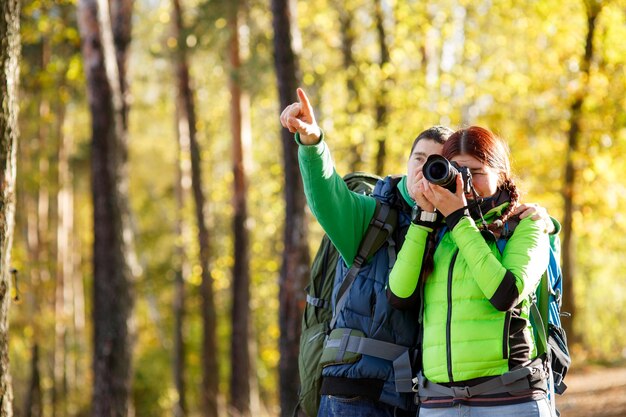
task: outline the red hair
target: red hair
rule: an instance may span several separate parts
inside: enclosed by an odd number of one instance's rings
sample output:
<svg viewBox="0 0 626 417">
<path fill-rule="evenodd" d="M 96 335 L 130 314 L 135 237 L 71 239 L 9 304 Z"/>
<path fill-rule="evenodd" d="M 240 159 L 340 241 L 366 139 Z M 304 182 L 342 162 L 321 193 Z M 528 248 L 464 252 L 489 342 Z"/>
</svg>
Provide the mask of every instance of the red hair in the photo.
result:
<svg viewBox="0 0 626 417">
<path fill-rule="evenodd" d="M 458 155 L 470 155 L 482 163 L 494 169 L 499 172 L 501 181 L 503 181 L 510 176 L 510 165 L 508 148 L 504 142 L 492 132 L 485 128 L 477 126 L 471 126 L 467 128 L 459 130 L 452 134 L 443 146 L 442 155 L 449 160 Z"/>
<path fill-rule="evenodd" d="M 443 146 L 442 155 L 449 160 L 458 155 L 468 155 L 473 157 L 485 165 L 497 171 L 499 175 L 498 185 L 498 189 L 508 191 L 511 203 L 507 209 L 503 212 L 500 218 L 502 222 L 506 221 L 519 201 L 519 193 L 517 188 L 511 177 L 511 171 L 508 147 L 505 142 L 488 129 L 477 126 L 471 126 L 467 128 L 458 130 L 450 136 Z"/>
</svg>

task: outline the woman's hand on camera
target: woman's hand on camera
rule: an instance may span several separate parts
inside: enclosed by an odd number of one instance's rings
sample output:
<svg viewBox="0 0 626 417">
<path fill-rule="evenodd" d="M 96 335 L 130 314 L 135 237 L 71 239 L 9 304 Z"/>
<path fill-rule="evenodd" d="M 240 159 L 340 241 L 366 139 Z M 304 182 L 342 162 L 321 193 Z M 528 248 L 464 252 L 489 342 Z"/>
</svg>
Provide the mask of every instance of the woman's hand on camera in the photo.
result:
<svg viewBox="0 0 626 417">
<path fill-rule="evenodd" d="M 434 212 L 435 207 L 424 195 L 422 191 L 422 187 L 420 185 L 421 181 L 425 181 L 422 170 L 419 170 L 414 178 L 407 178 L 407 189 L 411 197 L 422 210 L 429 212 Z"/>
<path fill-rule="evenodd" d="M 468 205 L 463 190 L 463 182 L 461 174 L 458 174 L 456 178 L 456 192 L 454 193 L 445 188 L 431 183 L 424 179 L 420 183 L 421 191 L 425 198 L 435 206 L 439 212 L 446 216 Z"/>
</svg>

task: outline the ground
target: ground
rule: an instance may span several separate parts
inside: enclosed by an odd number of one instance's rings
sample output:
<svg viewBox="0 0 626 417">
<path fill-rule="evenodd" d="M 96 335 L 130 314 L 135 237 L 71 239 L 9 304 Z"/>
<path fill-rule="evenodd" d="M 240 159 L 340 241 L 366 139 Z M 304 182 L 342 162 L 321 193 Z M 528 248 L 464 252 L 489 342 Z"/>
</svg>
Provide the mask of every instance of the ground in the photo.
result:
<svg viewBox="0 0 626 417">
<path fill-rule="evenodd" d="M 561 417 L 626 417 L 626 368 L 596 368 L 568 374 L 566 378 L 567 390 L 563 396 L 557 398 L 557 407 L 561 413 Z"/>
</svg>

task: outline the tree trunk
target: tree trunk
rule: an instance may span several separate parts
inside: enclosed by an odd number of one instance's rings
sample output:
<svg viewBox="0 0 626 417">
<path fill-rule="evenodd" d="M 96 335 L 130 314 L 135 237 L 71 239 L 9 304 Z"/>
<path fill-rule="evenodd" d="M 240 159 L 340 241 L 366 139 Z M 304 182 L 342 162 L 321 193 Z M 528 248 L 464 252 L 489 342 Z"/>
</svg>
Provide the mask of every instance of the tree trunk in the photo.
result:
<svg viewBox="0 0 626 417">
<path fill-rule="evenodd" d="M 73 209 L 71 175 L 69 168 L 69 157 L 67 144 L 60 127 L 59 132 L 58 169 L 59 189 L 57 197 L 57 243 L 56 247 L 57 255 L 54 321 L 55 326 L 54 364 L 53 416 L 67 416 L 68 384 L 68 359 L 67 349 L 69 333 L 69 328 L 70 309 L 72 297 L 72 280 L 73 272 L 72 268 L 70 243 L 73 232 Z M 59 117 L 63 118 L 62 110 Z"/>
<path fill-rule="evenodd" d="M 9 364 L 9 344 L 8 337 L 11 278 L 11 253 L 15 213 L 16 154 L 18 135 L 18 110 L 17 99 L 19 80 L 20 30 L 20 2 L 16 0 L 6 0 L 1 3 L 0 10 L 0 89 L 2 100 L 2 105 L 0 109 L 0 185 L 0 253 L 0 417 L 13 417 L 13 394 Z"/>
<path fill-rule="evenodd" d="M 173 373 L 174 385 L 177 395 L 177 399 L 174 405 L 173 413 L 174 417 L 183 417 L 187 414 L 185 374 L 185 358 L 186 348 L 183 333 L 183 328 L 185 321 L 185 278 L 190 276 L 191 269 L 185 249 L 188 243 L 188 228 L 183 217 L 185 198 L 189 191 L 186 185 L 190 183 L 191 177 L 188 167 L 184 162 L 183 155 L 188 155 L 188 146 L 186 152 L 179 150 L 179 166 L 178 170 L 179 176 L 176 186 L 177 218 L 176 225 L 177 243 L 177 270 L 175 275 L 173 308 L 174 312 L 174 334 Z"/>
<path fill-rule="evenodd" d="M 250 142 L 249 115 L 249 101 L 247 95 L 242 91 L 241 84 L 242 75 L 239 32 L 239 19 L 244 10 L 244 0 L 238 0 L 233 2 L 229 19 L 230 35 L 229 56 L 231 75 L 229 82 L 231 97 L 231 122 L 234 189 L 233 204 L 234 260 L 232 284 L 233 300 L 231 319 L 232 328 L 231 347 L 230 410 L 234 416 L 251 416 L 250 385 L 250 344 L 249 335 L 250 307 L 249 232 L 247 225 L 247 184 L 244 152 L 248 149 L 243 145 Z"/>
<path fill-rule="evenodd" d="M 341 48 L 343 60 L 343 67 L 346 78 L 347 99 L 346 108 L 348 115 L 348 127 L 347 131 L 350 142 L 350 170 L 354 172 L 362 170 L 363 160 L 363 150 L 364 140 L 362 129 L 356 129 L 353 127 L 359 125 L 358 117 L 360 117 L 363 111 L 358 85 L 356 80 L 360 79 L 362 75 L 355 60 L 353 52 L 356 37 L 353 25 L 353 19 L 355 14 L 355 10 L 349 10 L 345 1 L 335 1 L 335 7 L 339 15 L 341 39 Z M 354 136 L 359 133 L 360 139 Z"/>
<path fill-rule="evenodd" d="M 67 347 L 76 345 L 76 330 L 73 326 L 73 301 L 76 297 L 74 291 L 74 278 L 75 272 L 73 260 L 74 212 L 73 179 L 69 161 L 71 138 L 62 133 L 65 114 L 64 104 L 60 104 L 56 113 L 59 121 L 57 125 L 56 136 L 59 140 L 58 159 L 58 179 L 59 189 L 57 197 L 57 226 L 56 263 L 55 322 L 54 378 L 55 391 L 54 412 L 60 416 L 68 416 L 69 393 L 76 387 L 76 374 L 72 371 L 76 369 L 75 355 Z"/>
<path fill-rule="evenodd" d="M 129 325 L 134 300 L 132 285 L 135 262 L 130 225 L 127 182 L 127 113 L 125 69 L 126 53 L 130 40 L 132 0 L 112 0 L 110 10 L 108 0 L 81 0 L 79 4 L 79 24 L 82 42 L 82 50 L 86 71 L 88 94 L 92 120 L 92 183 L 94 238 L 93 256 L 94 278 L 94 302 L 93 306 L 94 338 L 92 413 L 94 417 L 125 416 L 129 414 L 131 385 L 131 329 Z"/>
<path fill-rule="evenodd" d="M 41 376 L 39 370 L 39 346 L 37 342 L 35 342 L 32 347 L 31 366 L 31 372 L 29 385 L 24 406 L 24 415 L 27 417 L 41 417 L 43 410 L 43 402 L 41 386 Z"/>
<path fill-rule="evenodd" d="M 185 278 L 190 276 L 191 269 L 185 249 L 189 243 L 188 236 L 188 229 L 183 215 L 184 211 L 186 198 L 189 193 L 192 180 L 191 170 L 188 162 L 190 157 L 189 134 L 189 123 L 187 119 L 182 96 L 184 92 L 183 85 L 187 82 L 181 79 L 188 71 L 184 69 L 179 71 L 184 54 L 180 51 L 184 46 L 184 40 L 181 35 L 182 31 L 182 16 L 179 0 L 174 0 L 172 9 L 173 35 L 178 41 L 174 64 L 175 73 L 179 88 L 176 105 L 176 129 L 179 153 L 178 160 L 178 173 L 179 177 L 176 184 L 176 199 L 178 212 L 176 230 L 178 238 L 177 252 L 178 264 L 175 278 L 174 311 L 174 339 L 173 368 L 174 384 L 178 397 L 174 407 L 173 413 L 175 417 L 184 417 L 187 413 L 185 375 L 185 357 L 186 347 L 184 342 L 183 331 L 185 312 Z"/>
<path fill-rule="evenodd" d="M 85 371 L 82 352 L 86 352 L 86 345 L 84 325 L 84 288 L 80 271 L 79 250 L 76 242 L 75 212 L 74 176 L 70 161 L 73 149 L 73 138 L 71 133 L 65 133 L 66 113 L 65 105 L 61 103 L 58 111 L 60 123 L 58 124 L 57 135 L 60 139 L 58 159 L 59 189 L 57 200 L 58 207 L 57 212 L 58 217 L 57 226 L 57 275 L 61 275 L 63 284 L 62 299 L 62 319 L 64 323 L 66 338 L 63 348 L 65 352 L 64 371 L 66 383 L 66 396 L 65 401 L 70 403 L 79 396 L 85 395 L 82 379 Z M 76 413 L 66 411 L 65 415 L 72 415 Z"/>
<path fill-rule="evenodd" d="M 380 55 L 380 59 L 379 64 L 381 77 L 379 87 L 376 93 L 376 131 L 378 134 L 377 142 L 378 148 L 376 155 L 376 164 L 375 173 L 381 176 L 385 174 L 386 146 L 386 137 L 385 133 L 388 121 L 387 99 L 388 91 L 386 69 L 390 62 L 390 54 L 386 39 L 386 33 L 384 23 L 384 14 L 381 0 L 375 0 L 375 19 L 379 45 Z"/>
<path fill-rule="evenodd" d="M 39 262 L 39 244 L 38 225 L 37 200 L 32 196 L 25 193 L 20 193 L 20 203 L 26 218 L 26 224 L 27 258 L 31 267 L 27 269 L 29 280 L 28 285 L 33 289 L 25 294 L 25 299 L 26 309 L 33 331 L 32 344 L 40 347 L 41 341 L 46 340 L 44 333 L 45 327 L 38 318 L 41 316 L 42 307 L 39 300 L 45 299 L 40 273 Z M 22 141 L 20 149 L 20 155 L 26 155 L 26 160 L 30 160 L 32 148 L 28 149 Z M 38 394 L 33 393 L 33 401 L 37 401 L 34 397 Z M 29 403 L 30 399 L 26 401 Z"/>
<path fill-rule="evenodd" d="M 174 284 L 175 288 L 173 304 L 174 310 L 174 337 L 173 370 L 174 384 L 177 395 L 177 400 L 174 405 L 173 413 L 174 417 L 184 417 L 187 413 L 185 374 L 185 360 L 186 348 L 183 333 L 186 312 L 185 305 L 185 279 L 191 275 L 191 267 L 185 248 L 189 246 L 189 231 L 183 214 L 186 200 L 190 190 L 191 178 L 191 171 L 188 163 L 189 157 L 189 144 L 188 135 L 182 136 L 179 124 L 181 122 L 177 105 L 176 122 L 179 151 L 178 160 L 178 178 L 175 186 L 177 209 L 176 231 L 178 244 L 176 249 L 178 261 Z M 176 24 L 177 19 L 173 19 Z"/>
<path fill-rule="evenodd" d="M 47 304 L 40 301 L 45 298 L 45 283 L 50 282 L 49 261 L 46 244 L 49 239 L 48 232 L 49 198 L 48 189 L 49 166 L 46 143 L 49 138 L 49 129 L 50 107 L 44 93 L 40 92 L 35 98 L 38 104 L 36 117 L 37 135 L 35 140 L 20 143 L 18 154 L 23 156 L 22 160 L 30 162 L 32 171 L 37 173 L 39 179 L 36 183 L 35 188 L 31 193 L 20 193 L 20 197 L 27 224 L 28 267 L 26 271 L 30 279 L 29 286 L 33 289 L 25 295 L 29 320 L 33 327 L 32 345 L 38 347 L 38 357 L 41 342 L 52 336 L 38 318 L 43 314 L 50 313 L 46 310 Z M 42 36 L 39 57 L 39 61 L 43 69 L 49 62 L 50 51 L 47 40 Z M 47 389 L 51 391 L 52 415 L 54 416 L 56 405 L 56 387 L 54 383 Z"/>
<path fill-rule="evenodd" d="M 218 415 L 219 377 L 219 369 L 217 364 L 216 315 L 214 298 L 213 279 L 210 270 L 210 255 L 209 234 L 204 215 L 205 200 L 202 183 L 200 153 L 200 149 L 194 134 L 190 138 L 190 144 L 192 167 L 192 188 L 194 197 L 198 231 L 198 238 L 200 250 L 200 260 L 202 268 L 202 281 L 201 285 L 202 299 L 202 312 L 204 333 L 202 355 L 203 353 L 203 400 L 205 417 L 214 417 Z M 190 126 L 195 126 L 195 116 L 192 124 L 190 116 Z"/>
<path fill-rule="evenodd" d="M 39 180 L 37 184 L 38 189 L 37 194 L 37 229 L 38 243 L 36 248 L 40 280 L 47 283 L 51 277 L 50 270 L 52 265 L 49 248 L 50 236 L 49 220 L 50 214 L 50 181 L 49 146 L 45 146 L 50 143 L 50 103 L 48 97 L 44 94 L 40 94 L 39 100 L 38 129 L 38 144 L 36 152 L 38 156 L 37 160 Z M 43 36 L 41 50 L 41 62 L 43 69 L 49 65 L 51 51 L 47 40 Z"/>
<path fill-rule="evenodd" d="M 301 330 L 301 317 L 305 301 L 304 290 L 309 271 L 308 229 L 305 214 L 305 200 L 297 158 L 297 147 L 292 134 L 286 129 L 281 129 L 284 165 L 285 193 L 284 249 L 280 277 L 279 299 L 280 353 L 279 367 L 281 416 L 290 416 L 297 402 L 299 382 L 298 365 L 299 338 Z M 295 34 L 292 25 L 295 21 L 295 2 L 287 0 L 272 0 L 272 5 L 274 36 L 274 55 L 280 105 L 280 110 L 297 100 L 296 93 L 299 78 L 295 52 L 292 43 Z"/>
<path fill-rule="evenodd" d="M 571 344 L 576 343 L 580 340 L 573 325 L 576 309 L 574 289 L 575 269 L 575 242 L 573 234 L 573 217 L 575 209 L 577 166 L 576 156 L 580 151 L 581 123 L 583 115 L 582 110 L 583 103 L 588 92 L 590 67 L 594 57 L 594 52 L 593 44 L 597 18 L 601 10 L 602 5 L 591 0 L 591 2 L 585 2 L 587 6 L 587 33 L 585 45 L 585 53 L 581 63 L 581 72 L 582 86 L 570 108 L 570 127 L 568 133 L 568 144 L 566 152 L 566 162 L 565 166 L 563 195 L 564 201 L 564 215 L 562 225 L 562 260 L 563 284 L 563 299 L 562 310 L 571 314 L 573 319 L 564 318 L 563 325 Z"/>
<path fill-rule="evenodd" d="M 85 290 L 81 265 L 83 265 L 78 234 L 80 231 L 74 228 L 75 220 L 78 216 L 74 217 L 74 195 L 73 180 L 69 179 L 68 198 L 72 213 L 71 219 L 72 227 L 72 233 L 70 237 L 68 258 L 69 266 L 65 266 L 73 272 L 70 275 L 72 291 L 72 316 L 67 319 L 71 321 L 74 331 L 73 368 L 68 371 L 72 373 L 72 379 L 75 383 L 72 387 L 72 393 L 82 398 L 85 394 L 84 383 L 83 378 L 89 368 L 89 358 L 83 353 L 89 350 L 89 345 L 86 327 Z M 63 135 L 67 143 L 68 153 L 74 142 L 74 138 L 72 133 L 67 133 Z"/>
<path fill-rule="evenodd" d="M 219 376 L 219 369 L 217 363 L 216 316 L 213 283 L 213 278 L 210 272 L 210 251 L 209 233 L 205 218 L 205 208 L 206 202 L 204 194 L 201 167 L 200 150 L 196 135 L 196 123 L 195 108 L 185 48 L 185 43 L 182 37 L 182 14 L 179 0 L 173 0 L 174 12 L 174 22 L 178 43 L 176 59 L 177 95 L 177 107 L 179 135 L 179 141 L 187 141 L 189 147 L 191 163 L 192 189 L 195 205 L 202 280 L 201 286 L 202 306 L 202 316 L 204 332 L 202 349 L 203 367 L 202 397 L 203 413 L 204 417 L 214 417 L 218 416 Z"/>
</svg>

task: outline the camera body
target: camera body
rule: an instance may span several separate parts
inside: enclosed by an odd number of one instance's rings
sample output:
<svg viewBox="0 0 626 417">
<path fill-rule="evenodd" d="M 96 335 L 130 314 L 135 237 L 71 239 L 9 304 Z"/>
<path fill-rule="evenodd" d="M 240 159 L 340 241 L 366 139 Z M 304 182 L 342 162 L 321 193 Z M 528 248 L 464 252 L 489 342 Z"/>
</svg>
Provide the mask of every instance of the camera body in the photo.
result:
<svg viewBox="0 0 626 417">
<path fill-rule="evenodd" d="M 471 174 L 469 168 L 450 161 L 440 155 L 433 154 L 429 156 L 422 169 L 424 177 L 430 182 L 445 188 L 454 193 L 456 192 L 456 175 L 460 172 L 462 176 L 464 187 L 464 193 L 469 194 L 471 187 Z"/>
</svg>

